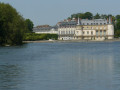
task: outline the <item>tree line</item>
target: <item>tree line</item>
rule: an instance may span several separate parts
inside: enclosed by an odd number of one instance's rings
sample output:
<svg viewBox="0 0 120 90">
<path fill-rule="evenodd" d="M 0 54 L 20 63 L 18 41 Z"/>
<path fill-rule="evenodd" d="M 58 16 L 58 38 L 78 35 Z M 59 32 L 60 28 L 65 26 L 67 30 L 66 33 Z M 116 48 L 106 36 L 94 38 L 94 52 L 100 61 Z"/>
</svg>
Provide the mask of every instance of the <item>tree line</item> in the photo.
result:
<svg viewBox="0 0 120 90">
<path fill-rule="evenodd" d="M 23 40 L 25 36 L 25 33 L 30 32 L 32 32 L 33 24 L 33 22 L 29 19 L 24 19 L 16 10 L 16 9 L 11 6 L 11 5 L 3 3 L 0 2 L 0 45 L 21 45 Z"/>
<path fill-rule="evenodd" d="M 26 33 L 25 36 L 24 41 L 30 41 L 43 40 L 47 40 L 51 39 L 56 40 L 58 39 L 58 35 L 56 34 L 42 34 L 30 33 Z"/>
<path fill-rule="evenodd" d="M 120 15 L 117 15 L 115 16 L 111 14 L 102 14 L 96 13 L 98 14 L 92 15 L 94 14 L 90 12 L 86 12 L 84 13 L 79 13 L 73 14 L 69 17 L 68 18 L 68 19 L 72 19 L 73 18 L 77 19 L 78 17 L 82 19 L 90 19 L 88 20 L 95 19 L 106 19 L 110 17 L 108 16 L 112 17 L 112 21 L 114 25 L 115 31 L 115 37 L 120 37 Z"/>
</svg>

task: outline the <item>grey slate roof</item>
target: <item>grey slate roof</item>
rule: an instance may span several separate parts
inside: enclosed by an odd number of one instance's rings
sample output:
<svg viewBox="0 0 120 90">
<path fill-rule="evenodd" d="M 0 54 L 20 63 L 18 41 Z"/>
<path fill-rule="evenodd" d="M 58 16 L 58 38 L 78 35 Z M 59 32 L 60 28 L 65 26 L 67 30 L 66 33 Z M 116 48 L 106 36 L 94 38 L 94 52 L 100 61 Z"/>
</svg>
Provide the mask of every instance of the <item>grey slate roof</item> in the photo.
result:
<svg viewBox="0 0 120 90">
<path fill-rule="evenodd" d="M 56 26 L 51 26 L 49 27 L 39 27 L 41 28 L 35 27 L 33 28 L 33 32 L 43 32 L 50 31 L 52 29 L 56 30 L 56 32 L 58 27 Z"/>
<path fill-rule="evenodd" d="M 61 23 L 57 26 L 62 27 L 70 27 L 78 25 L 77 24 L 77 22 L 75 21 L 68 21 L 70 22 L 66 21 L 61 21 L 63 22 L 59 22 Z"/>
<path fill-rule="evenodd" d="M 103 25 L 108 24 L 107 20 L 105 19 L 95 19 L 91 20 L 83 19 L 81 20 L 80 21 L 80 25 Z"/>
</svg>

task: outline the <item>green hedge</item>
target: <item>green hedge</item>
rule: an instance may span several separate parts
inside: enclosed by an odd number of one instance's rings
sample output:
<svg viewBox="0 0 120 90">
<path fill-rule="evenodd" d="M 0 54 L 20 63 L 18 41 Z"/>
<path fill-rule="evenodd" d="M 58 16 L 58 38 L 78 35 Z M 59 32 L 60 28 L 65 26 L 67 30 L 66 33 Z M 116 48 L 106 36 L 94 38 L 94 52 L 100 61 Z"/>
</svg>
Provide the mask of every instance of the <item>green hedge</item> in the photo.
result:
<svg viewBox="0 0 120 90">
<path fill-rule="evenodd" d="M 47 40 L 51 39 L 56 40 L 58 39 L 58 35 L 56 34 L 42 34 L 30 33 L 26 33 L 24 39 L 24 41 L 30 41 L 43 40 Z"/>
</svg>

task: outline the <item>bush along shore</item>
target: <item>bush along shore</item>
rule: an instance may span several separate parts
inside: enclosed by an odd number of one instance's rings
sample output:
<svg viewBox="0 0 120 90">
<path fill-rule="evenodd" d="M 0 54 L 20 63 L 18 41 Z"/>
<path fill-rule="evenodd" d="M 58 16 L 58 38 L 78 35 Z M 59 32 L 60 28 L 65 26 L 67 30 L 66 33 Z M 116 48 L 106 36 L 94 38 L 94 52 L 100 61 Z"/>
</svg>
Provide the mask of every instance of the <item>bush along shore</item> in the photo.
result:
<svg viewBox="0 0 120 90">
<path fill-rule="evenodd" d="M 24 39 L 24 41 L 32 41 L 43 40 L 47 40 L 51 39 L 56 40 L 58 39 L 58 35 L 56 34 L 42 34 L 30 33 L 26 33 Z"/>
</svg>

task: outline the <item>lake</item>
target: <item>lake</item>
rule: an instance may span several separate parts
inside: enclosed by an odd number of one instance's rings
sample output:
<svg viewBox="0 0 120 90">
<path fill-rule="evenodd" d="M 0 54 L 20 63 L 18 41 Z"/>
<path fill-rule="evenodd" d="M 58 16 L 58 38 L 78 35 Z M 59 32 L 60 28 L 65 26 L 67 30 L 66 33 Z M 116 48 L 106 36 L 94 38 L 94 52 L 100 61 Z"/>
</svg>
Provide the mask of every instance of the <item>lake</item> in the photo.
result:
<svg viewBox="0 0 120 90">
<path fill-rule="evenodd" d="M 0 47 L 0 90 L 120 90 L 120 42 L 70 42 L 64 43 L 56 42 L 54 43 L 29 43 L 22 46 Z"/>
</svg>

